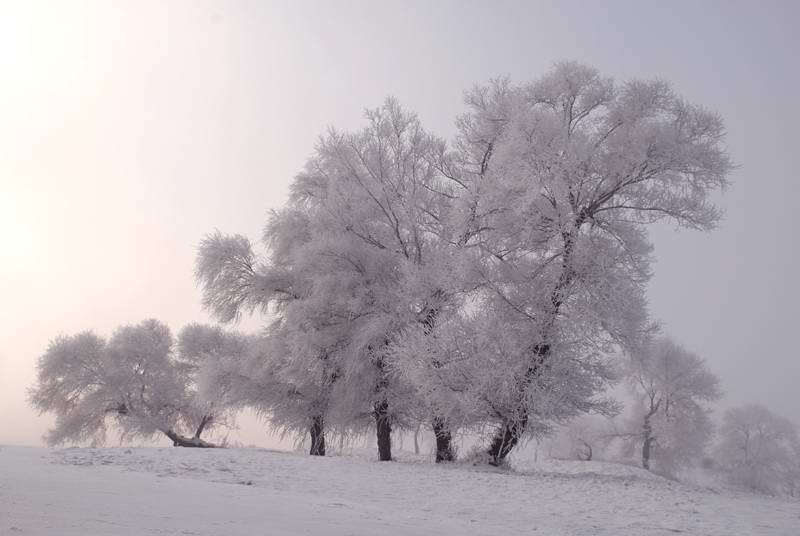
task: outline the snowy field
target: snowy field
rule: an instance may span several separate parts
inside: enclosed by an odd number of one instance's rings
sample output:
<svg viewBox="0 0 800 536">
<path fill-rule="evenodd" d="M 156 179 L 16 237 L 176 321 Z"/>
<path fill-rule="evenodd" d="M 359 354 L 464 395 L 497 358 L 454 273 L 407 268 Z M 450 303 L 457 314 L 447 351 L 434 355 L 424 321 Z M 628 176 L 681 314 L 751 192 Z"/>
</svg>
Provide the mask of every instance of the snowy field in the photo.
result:
<svg viewBox="0 0 800 536">
<path fill-rule="evenodd" d="M 552 462 L 516 472 L 495 471 L 463 465 L 437 466 L 412 460 L 384 464 L 356 457 L 313 458 L 296 454 L 254 449 L 221 449 L 215 450 L 160 448 L 59 449 L 0 447 L 0 535 L 94 536 L 99 535 L 366 535 L 489 535 L 524 534 L 561 535 L 657 535 L 681 533 L 695 535 L 800 535 L 800 503 L 698 488 L 665 480 L 635 468 L 599 462 Z"/>
</svg>

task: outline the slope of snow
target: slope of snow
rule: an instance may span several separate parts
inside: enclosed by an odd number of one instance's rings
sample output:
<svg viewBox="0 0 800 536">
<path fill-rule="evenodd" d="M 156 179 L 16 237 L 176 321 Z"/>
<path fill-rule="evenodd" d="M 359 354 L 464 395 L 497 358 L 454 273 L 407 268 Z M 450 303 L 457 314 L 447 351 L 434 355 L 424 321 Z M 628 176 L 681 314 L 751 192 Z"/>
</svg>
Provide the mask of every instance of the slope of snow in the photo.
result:
<svg viewBox="0 0 800 536">
<path fill-rule="evenodd" d="M 283 535 L 408 535 L 427 534 L 462 535 L 533 534 L 556 535 L 657 535 L 683 533 L 695 535 L 800 535 L 800 503 L 740 494 L 718 493 L 665 480 L 635 468 L 600 462 L 554 462 L 516 472 L 496 471 L 460 465 L 438 466 L 416 462 L 382 463 L 354 457 L 313 458 L 296 454 L 253 449 L 51 449 L 6 447 L 0 449 L 0 535 L 159 535 L 168 534 L 229 536 L 258 534 Z"/>
</svg>

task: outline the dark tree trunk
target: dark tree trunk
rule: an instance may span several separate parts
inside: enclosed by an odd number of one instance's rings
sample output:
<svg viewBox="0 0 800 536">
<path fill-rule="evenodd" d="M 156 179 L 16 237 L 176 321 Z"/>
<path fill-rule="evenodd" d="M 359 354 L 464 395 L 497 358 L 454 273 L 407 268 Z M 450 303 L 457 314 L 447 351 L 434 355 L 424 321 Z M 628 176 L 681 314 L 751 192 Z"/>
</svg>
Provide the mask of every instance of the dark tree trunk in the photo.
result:
<svg viewBox="0 0 800 536">
<path fill-rule="evenodd" d="M 310 429 L 311 442 L 310 455 L 315 456 L 325 456 L 324 420 L 322 416 L 314 416 Z"/>
<path fill-rule="evenodd" d="M 518 415 L 504 423 L 496 433 L 488 450 L 491 465 L 499 466 L 503 464 L 507 456 L 517 445 L 523 436 L 529 420 L 529 413 L 524 402 L 525 392 L 529 384 L 535 380 L 550 353 L 550 344 L 538 344 L 533 347 L 532 352 L 531 364 L 527 370 L 523 381 L 518 388 L 519 403 L 520 411 Z"/>
<path fill-rule="evenodd" d="M 432 426 L 436 441 L 436 463 L 451 461 L 455 461 L 455 455 L 452 444 L 452 433 L 446 420 L 438 415 L 434 415 L 432 422 Z M 443 300 L 445 295 L 443 290 L 437 289 L 432 296 L 432 305 L 427 308 L 427 311 L 421 322 L 423 326 L 423 332 L 426 336 L 431 334 L 434 328 L 439 312 L 440 305 Z M 437 361 L 433 361 L 434 368 L 440 368 L 441 364 Z M 416 446 L 416 435 L 415 437 L 415 448 Z"/>
<path fill-rule="evenodd" d="M 654 439 L 652 436 L 652 427 L 649 420 L 649 414 L 645 419 L 645 423 L 643 427 L 642 463 L 642 468 L 649 470 L 650 468 L 651 449 Z"/>
<path fill-rule="evenodd" d="M 651 445 L 653 441 L 653 438 L 648 438 L 643 442 L 642 453 L 642 467 L 649 471 L 650 467 Z"/>
<path fill-rule="evenodd" d="M 575 276 L 571 263 L 574 238 L 573 234 L 565 233 L 564 238 L 565 249 L 564 256 L 564 263 L 560 277 L 550 296 L 550 303 L 551 309 L 548 323 L 544 329 L 544 340 L 534 345 L 531 349 L 531 362 L 517 388 L 517 396 L 519 397 L 518 414 L 503 424 L 494 437 L 488 451 L 491 465 L 501 465 L 507 456 L 519 442 L 523 435 L 529 421 L 530 413 L 524 400 L 528 386 L 539 376 L 552 349 L 547 339 L 547 334 L 552 328 L 565 298 L 565 295 Z M 581 217 L 575 226 L 580 227 L 584 217 Z"/>
<path fill-rule="evenodd" d="M 379 461 L 391 461 L 391 424 L 388 410 L 389 406 L 385 400 L 375 404 L 375 409 L 374 414 L 376 422 L 376 428 L 379 457 Z"/>
<path fill-rule="evenodd" d="M 199 439 L 206 426 L 211 420 L 211 416 L 207 415 L 204 415 L 194 435 L 194 439 Z"/>
<path fill-rule="evenodd" d="M 507 456 L 520 441 L 527 425 L 527 413 L 522 418 L 508 422 L 501 427 L 495 435 L 489 448 L 488 453 L 490 457 L 489 465 L 498 466 L 503 464 Z"/>
<path fill-rule="evenodd" d="M 531 350 L 531 363 L 517 389 L 517 396 L 519 396 L 519 412 L 513 419 L 506 421 L 496 434 L 488 451 L 491 465 L 500 465 L 511 451 L 518 444 L 524 433 L 528 423 L 530 415 L 529 409 L 523 401 L 528 387 L 540 374 L 545 363 L 551 352 L 551 346 L 548 339 L 570 287 L 575 277 L 575 272 L 572 265 L 572 258 L 576 234 L 589 215 L 585 211 L 581 211 L 575 222 L 575 229 L 571 231 L 566 231 L 562 233 L 564 248 L 561 273 L 557 282 L 550 295 L 550 308 L 548 319 L 542 331 L 542 340 L 533 346 Z"/>
<path fill-rule="evenodd" d="M 655 441 L 655 437 L 653 437 L 653 431 L 651 422 L 651 418 L 656 414 L 661 404 L 661 400 L 656 401 L 656 394 L 650 394 L 650 411 L 644 416 L 643 431 L 642 460 L 642 467 L 648 470 L 650 469 L 650 462 L 652 446 Z"/>
<path fill-rule="evenodd" d="M 455 455 L 452 443 L 452 434 L 449 427 L 444 419 L 437 417 L 433 421 L 432 425 L 436 440 L 436 463 L 454 461 L 455 459 Z"/>
<path fill-rule="evenodd" d="M 216 448 L 217 446 L 211 443 L 206 442 L 198 438 L 189 438 L 176 433 L 172 430 L 161 430 L 169 439 L 173 441 L 173 446 L 179 447 L 196 448 Z"/>
</svg>

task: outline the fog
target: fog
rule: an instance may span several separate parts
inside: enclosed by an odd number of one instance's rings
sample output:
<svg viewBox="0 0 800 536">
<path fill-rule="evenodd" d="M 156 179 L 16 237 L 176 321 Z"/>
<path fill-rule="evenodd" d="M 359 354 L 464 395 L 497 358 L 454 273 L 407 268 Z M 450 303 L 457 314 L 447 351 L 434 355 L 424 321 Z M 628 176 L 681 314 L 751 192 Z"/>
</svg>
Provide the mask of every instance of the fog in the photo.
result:
<svg viewBox="0 0 800 536">
<path fill-rule="evenodd" d="M 39 444 L 49 421 L 28 408 L 25 391 L 34 381 L 36 360 L 54 336 L 91 328 L 106 336 L 117 326 L 155 316 L 176 330 L 189 321 L 208 321 L 192 276 L 195 248 L 204 235 L 216 229 L 259 237 L 268 210 L 284 203 L 288 186 L 326 127 L 352 128 L 361 124 L 364 107 L 374 107 L 390 94 L 419 115 L 427 128 L 447 138 L 454 134 L 454 119 L 463 109 L 461 93 L 475 83 L 506 75 L 517 81 L 538 77 L 556 60 L 578 60 L 618 79 L 660 77 L 671 82 L 681 95 L 720 113 L 727 123 L 729 150 L 738 167 L 719 202 L 726 214 L 720 228 L 706 235 L 659 226 L 652 234 L 657 261 L 649 293 L 652 313 L 680 343 L 705 358 L 720 377 L 726 394 L 719 408 L 757 401 L 800 423 L 800 364 L 792 331 L 800 315 L 800 287 L 795 276 L 798 254 L 793 218 L 800 187 L 795 175 L 797 104 L 800 7 L 797 3 L 589 2 L 406 2 L 400 3 L 132 2 L 4 3 L 0 7 L 0 444 Z M 248 443 L 276 444 L 254 419 L 245 419 L 235 439 Z M 259 319 L 244 319 L 241 329 L 259 327 Z"/>
</svg>

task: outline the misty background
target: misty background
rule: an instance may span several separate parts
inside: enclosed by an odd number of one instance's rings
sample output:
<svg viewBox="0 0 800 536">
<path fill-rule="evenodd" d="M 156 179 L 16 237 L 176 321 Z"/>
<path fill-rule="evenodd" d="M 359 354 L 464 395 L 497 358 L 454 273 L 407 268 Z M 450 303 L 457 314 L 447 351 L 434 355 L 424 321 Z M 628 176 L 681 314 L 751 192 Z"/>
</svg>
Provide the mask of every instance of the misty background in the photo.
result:
<svg viewBox="0 0 800 536">
<path fill-rule="evenodd" d="M 727 215 L 714 233 L 676 232 L 671 226 L 654 227 L 655 275 L 649 288 L 652 315 L 682 344 L 706 359 L 727 393 L 718 408 L 758 401 L 800 424 L 800 366 L 794 330 L 800 315 L 800 285 L 795 277 L 799 258 L 794 219 L 800 186 L 797 179 L 798 65 L 800 6 L 797 2 L 317 2 L 0 2 L 0 443 L 38 445 L 51 418 L 37 416 L 26 402 L 26 389 L 34 383 L 36 360 L 54 336 L 92 329 L 107 337 L 115 327 L 155 316 L 176 331 L 191 321 L 207 321 L 193 277 L 195 248 L 204 235 L 217 229 L 259 239 L 268 210 L 284 204 L 289 183 L 311 153 L 317 136 L 331 125 L 347 130 L 363 125 L 363 108 L 378 106 L 390 94 L 419 115 L 426 128 L 450 139 L 464 90 L 491 77 L 508 76 L 517 81 L 536 79 L 556 60 L 577 60 L 618 79 L 664 77 L 685 98 L 719 112 L 727 124 L 729 150 L 738 167 L 719 202 Z M 278 444 L 254 418 L 245 418 L 230 439 L 267 446 Z M 258 329 L 262 319 L 243 319 L 239 329 Z"/>
</svg>

